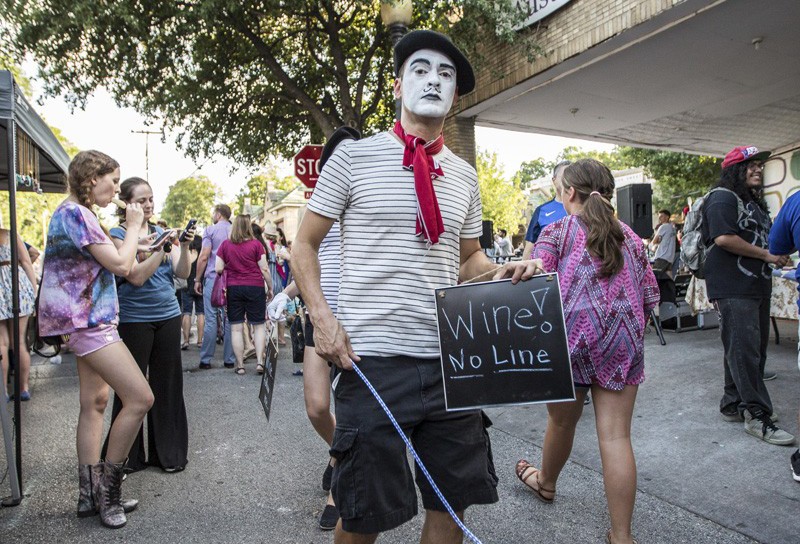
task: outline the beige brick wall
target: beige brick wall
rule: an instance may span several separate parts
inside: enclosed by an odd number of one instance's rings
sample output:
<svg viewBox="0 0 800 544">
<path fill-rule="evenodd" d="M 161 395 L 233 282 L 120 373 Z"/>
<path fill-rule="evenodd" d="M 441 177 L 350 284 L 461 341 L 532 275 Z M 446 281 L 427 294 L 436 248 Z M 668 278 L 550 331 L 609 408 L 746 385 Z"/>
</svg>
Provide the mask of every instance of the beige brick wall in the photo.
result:
<svg viewBox="0 0 800 544">
<path fill-rule="evenodd" d="M 445 143 L 454 153 L 475 167 L 476 161 L 475 126 L 474 118 L 462 118 L 451 116 L 446 119 L 443 131 Z"/>
<path fill-rule="evenodd" d="M 476 90 L 460 99 L 454 110 L 454 114 L 476 105 L 548 69 L 660 14 L 685 0 L 573 0 L 568 5 L 524 31 L 532 35 L 534 40 L 542 50 L 531 63 L 520 46 L 500 45 L 488 48 L 484 53 L 484 62 L 476 71 Z M 469 156 L 474 165 L 475 148 L 474 142 L 461 147 L 461 128 L 455 129 L 450 118 L 445 128 L 446 143 L 451 149 L 465 159 Z M 447 140 L 448 128 L 455 133 L 453 145 Z M 474 121 L 470 130 L 474 132 Z"/>
</svg>

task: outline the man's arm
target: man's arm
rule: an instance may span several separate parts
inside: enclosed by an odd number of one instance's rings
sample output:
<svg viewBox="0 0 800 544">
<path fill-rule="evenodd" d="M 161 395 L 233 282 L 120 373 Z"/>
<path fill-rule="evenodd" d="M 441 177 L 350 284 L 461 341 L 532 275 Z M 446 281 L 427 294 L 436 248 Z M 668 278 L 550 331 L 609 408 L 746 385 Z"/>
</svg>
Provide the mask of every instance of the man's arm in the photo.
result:
<svg viewBox="0 0 800 544">
<path fill-rule="evenodd" d="M 320 282 L 320 267 L 318 255 L 319 247 L 335 220 L 308 210 L 304 215 L 293 245 L 292 254 L 294 279 L 302 295 L 314 327 L 314 338 L 316 354 L 346 370 L 352 370 L 352 362 L 361 360 L 353 351 L 348 335 L 333 314 L 323 294 Z"/>
<path fill-rule="evenodd" d="M 202 290 L 204 273 L 210 256 L 212 248 L 209 246 L 203 246 L 197 260 L 194 290 L 196 294 L 202 294 Z"/>
</svg>

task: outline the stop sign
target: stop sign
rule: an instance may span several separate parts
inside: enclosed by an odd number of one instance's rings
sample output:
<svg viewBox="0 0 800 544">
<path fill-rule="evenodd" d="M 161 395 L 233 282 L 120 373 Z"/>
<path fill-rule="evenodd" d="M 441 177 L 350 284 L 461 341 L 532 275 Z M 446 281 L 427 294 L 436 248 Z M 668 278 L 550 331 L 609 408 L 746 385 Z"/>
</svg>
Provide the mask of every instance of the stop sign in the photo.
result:
<svg viewBox="0 0 800 544">
<path fill-rule="evenodd" d="M 323 145 L 305 145 L 294 157 L 294 168 L 295 176 L 307 187 L 313 189 L 319 176 L 319 161 L 323 149 Z"/>
</svg>

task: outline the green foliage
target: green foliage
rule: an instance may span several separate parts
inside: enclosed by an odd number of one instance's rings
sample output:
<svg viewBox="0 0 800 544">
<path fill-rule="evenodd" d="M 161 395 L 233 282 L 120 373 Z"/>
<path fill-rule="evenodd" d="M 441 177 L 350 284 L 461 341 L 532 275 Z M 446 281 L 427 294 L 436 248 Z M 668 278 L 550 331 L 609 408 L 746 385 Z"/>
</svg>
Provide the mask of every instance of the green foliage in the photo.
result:
<svg viewBox="0 0 800 544">
<path fill-rule="evenodd" d="M 629 162 L 644 166 L 649 175 L 656 180 L 653 203 L 654 209 L 668 209 L 674 214 L 679 213 L 682 208 L 688 204 L 687 199 L 691 198 L 695 199 L 706 192 L 719 180 L 721 159 L 707 156 L 700 156 L 674 152 L 626 147 L 621 149 Z"/>
<path fill-rule="evenodd" d="M 259 206 L 263 205 L 264 200 L 268 185 L 270 190 L 287 191 L 291 191 L 301 184 L 294 176 L 280 176 L 275 165 L 271 165 L 268 169 L 251 177 L 237 195 L 234 209 L 240 213 L 244 213 L 245 198 L 249 198 L 252 206 Z"/>
<path fill-rule="evenodd" d="M 525 207 L 527 203 L 517 176 L 509 180 L 504 177 L 502 165 L 498 161 L 496 153 L 482 151 L 478 153 L 476 162 L 483 209 L 483 219 L 493 221 L 495 230 L 502 228 L 512 235 L 518 232 L 524 220 Z"/>
<path fill-rule="evenodd" d="M 641 165 L 630 162 L 622 150 L 627 149 L 618 147 L 609 152 L 592 150 L 587 151 L 574 146 L 568 146 L 562 150 L 557 159 L 556 164 L 561 161 L 566 160 L 574 162 L 581 159 L 591 158 L 601 162 L 607 166 L 610 170 L 622 170 L 635 167 Z"/>
<path fill-rule="evenodd" d="M 551 173 L 553 165 L 542 158 L 539 158 L 523 162 L 520 167 L 516 175 L 519 179 L 520 184 L 523 189 L 527 188 L 531 182 Z"/>
<path fill-rule="evenodd" d="M 197 219 L 200 225 L 206 225 L 210 223 L 213 208 L 222 196 L 222 191 L 210 180 L 206 176 L 198 175 L 198 176 L 185 178 L 178 181 L 170 187 L 161 214 L 161 218 L 166 221 L 169 226 L 179 228 L 185 225 L 189 219 L 193 218 Z"/>
<path fill-rule="evenodd" d="M 120 104 L 132 106 L 147 118 L 179 134 L 178 143 L 195 159 L 221 152 L 244 165 L 259 166 L 275 155 L 290 157 L 305 143 L 318 143 L 338 126 L 347 124 L 369 134 L 388 128 L 393 116 L 391 44 L 380 18 L 378 1 L 316 0 L 235 2 L 230 0 L 199 0 L 180 2 L 151 0 L 110 2 L 91 0 L 2 0 L 6 19 L 15 28 L 17 46 L 41 63 L 47 94 L 65 94 L 72 103 L 81 104 L 99 86 L 107 88 Z M 512 0 L 415 0 L 413 28 L 436 28 L 447 32 L 475 59 L 479 45 L 488 49 L 494 43 L 515 41 L 525 46 L 531 33 L 517 33 L 512 26 L 523 19 Z"/>
<path fill-rule="evenodd" d="M 576 147 L 567 147 L 559 155 L 558 160 L 569 160 L 573 161 L 583 158 L 593 158 L 602 162 L 612 170 L 621 170 L 637 167 L 643 167 L 648 175 L 656 180 L 653 201 L 653 209 L 667 209 L 677 214 L 687 203 L 687 198 L 696 198 L 709 190 L 719 178 L 721 159 L 707 156 L 700 156 L 661 150 L 646 149 L 624 146 L 615 148 L 609 152 L 585 151 Z"/>
</svg>

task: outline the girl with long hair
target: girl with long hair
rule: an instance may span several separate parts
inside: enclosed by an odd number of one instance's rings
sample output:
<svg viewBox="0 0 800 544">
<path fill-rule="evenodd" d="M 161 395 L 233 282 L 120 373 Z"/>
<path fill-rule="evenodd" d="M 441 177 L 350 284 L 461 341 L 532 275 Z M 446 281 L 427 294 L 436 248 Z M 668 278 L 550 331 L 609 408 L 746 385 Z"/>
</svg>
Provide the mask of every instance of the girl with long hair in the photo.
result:
<svg viewBox="0 0 800 544">
<path fill-rule="evenodd" d="M 230 322 L 233 348 L 237 363 L 235 372 L 240 375 L 245 373 L 243 357 L 244 351 L 243 331 L 245 316 L 252 327 L 257 360 L 256 371 L 262 374 L 264 370 L 264 354 L 266 347 L 266 298 L 272 298 L 273 284 L 264 248 L 261 242 L 254 238 L 249 216 L 238 214 L 233 223 L 230 237 L 221 244 L 217 253 L 215 267 L 217 275 L 227 270 L 227 313 Z"/>
<path fill-rule="evenodd" d="M 147 416 L 147 453 L 145 447 L 143 427 L 141 427 L 129 453 L 128 471 L 132 473 L 154 465 L 169 473 L 182 472 L 188 461 L 188 425 L 183 390 L 183 376 L 180 339 L 181 331 L 181 309 L 175 295 L 173 276 L 186 279 L 190 271 L 189 247 L 195 232 L 190 230 L 182 243 L 173 246 L 169 241 L 152 251 L 140 252 L 127 277 L 119 279 L 117 288 L 120 309 L 119 320 L 119 334 L 133 356 L 143 375 L 147 377 L 154 396 L 154 404 Z M 153 191 L 148 182 L 138 177 L 131 177 L 121 183 L 119 197 L 127 205 L 136 204 L 142 207 L 145 222 L 138 224 L 129 223 L 122 208 L 118 209 L 120 224 L 109 231 L 114 246 L 121 247 L 129 231 L 133 230 L 138 237 L 160 236 L 165 230 L 149 223 L 154 214 Z M 123 408 L 124 400 L 116 395 L 113 406 L 112 422 Z"/>
<path fill-rule="evenodd" d="M 77 430 L 77 448 L 79 468 L 79 484 L 78 517 L 93 516 L 99 511 L 103 526 L 121 528 L 127 521 L 125 513 L 136 508 L 137 501 L 122 500 L 120 494 L 124 466 L 130 449 L 143 419 L 153 403 L 153 394 L 129 350 L 121 340 L 117 331 L 119 309 L 114 275 L 125 277 L 132 271 L 140 245 L 139 228 L 145 220 L 141 205 L 133 201 L 126 209 L 126 220 L 131 226 L 119 247 L 114 245 L 92 211 L 92 206 L 106 207 L 117 194 L 120 175 L 119 164 L 112 158 L 98 151 L 82 151 L 71 161 L 68 172 L 69 195 L 54 211 L 49 227 L 43 271 L 39 310 L 40 334 L 44 336 L 69 335 L 67 345 L 76 354 L 79 380 L 80 408 Z M 110 428 L 105 460 L 100 459 L 104 414 L 108 401 L 109 385 L 124 404 Z"/>
<path fill-rule="evenodd" d="M 544 271 L 558 273 L 577 399 L 571 402 L 548 404 L 548 419 L 543 448 L 541 469 L 536 468 L 523 459 L 517 463 L 516 472 L 519 479 L 543 502 L 551 503 L 555 497 L 557 479 L 571 453 L 576 425 L 582 413 L 584 399 L 590 388 L 594 400 L 596 424 L 611 525 L 606 541 L 613 544 L 632 543 L 631 524 L 636 492 L 636 467 L 630 436 L 632 414 L 638 386 L 644 379 L 644 331 L 648 315 L 659 301 L 659 291 L 641 239 L 615 217 L 611 200 L 615 186 L 613 176 L 607 167 L 596 160 L 584 159 L 571 164 L 564 171 L 562 198 L 568 216 L 546 227 L 534 247 L 532 258 L 542 260 Z"/>
</svg>

